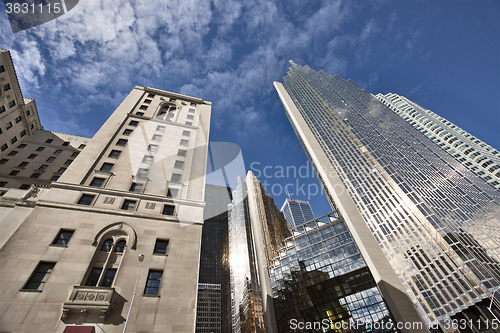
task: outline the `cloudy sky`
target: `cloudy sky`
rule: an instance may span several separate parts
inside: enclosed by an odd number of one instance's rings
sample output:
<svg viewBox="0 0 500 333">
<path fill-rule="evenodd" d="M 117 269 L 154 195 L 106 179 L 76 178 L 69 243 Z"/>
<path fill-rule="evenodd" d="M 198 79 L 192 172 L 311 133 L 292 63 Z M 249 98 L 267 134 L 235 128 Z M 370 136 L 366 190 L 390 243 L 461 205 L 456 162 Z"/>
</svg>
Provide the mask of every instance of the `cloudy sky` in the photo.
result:
<svg viewBox="0 0 500 333">
<path fill-rule="evenodd" d="M 213 102 L 211 141 L 230 141 L 241 147 L 247 167 L 259 171 L 270 165 L 268 176 L 283 167 L 306 165 L 306 159 L 291 128 L 272 83 L 286 75 L 289 60 L 353 80 L 372 93 L 398 93 L 437 113 L 500 150 L 500 2 L 496 0 L 393 0 L 338 0 L 282 1 L 256 0 L 239 2 L 230 0 L 203 1 L 198 0 L 161 1 L 142 0 L 128 1 L 81 0 L 76 7 L 60 18 L 29 30 L 13 34 L 4 11 L 0 16 L 0 46 L 11 51 L 24 96 L 36 99 L 44 129 L 91 137 L 135 85 L 148 86 L 195 96 Z M 279 207 L 286 196 L 279 190 L 286 184 L 298 185 L 293 177 L 278 178 L 280 174 L 266 178 L 262 173 L 259 180 L 268 182 L 268 192 L 274 195 Z M 317 183 L 310 171 L 307 178 L 298 180 L 305 193 L 295 194 L 294 198 L 307 199 L 307 186 L 312 193 Z M 317 194 L 310 199 L 317 216 L 327 211 L 325 200 Z"/>
</svg>

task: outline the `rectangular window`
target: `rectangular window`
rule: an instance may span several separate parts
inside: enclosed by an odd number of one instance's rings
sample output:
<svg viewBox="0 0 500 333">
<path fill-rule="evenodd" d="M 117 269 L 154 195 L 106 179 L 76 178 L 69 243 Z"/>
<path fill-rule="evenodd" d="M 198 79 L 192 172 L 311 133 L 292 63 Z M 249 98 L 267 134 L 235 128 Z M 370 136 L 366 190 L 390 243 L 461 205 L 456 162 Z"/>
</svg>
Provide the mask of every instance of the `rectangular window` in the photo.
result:
<svg viewBox="0 0 500 333">
<path fill-rule="evenodd" d="M 78 202 L 78 204 L 85 205 L 91 205 L 92 202 L 95 196 L 96 195 L 83 194 Z"/>
<path fill-rule="evenodd" d="M 74 230 L 61 229 L 54 240 L 53 239 L 52 245 L 54 245 L 67 246 L 69 241 L 73 235 L 74 234 Z"/>
<path fill-rule="evenodd" d="M 16 105 L 15 101 L 13 100 L 11 101 L 10 101 L 8 105 L 10 106 L 8 107 L 12 107 Z"/>
<path fill-rule="evenodd" d="M 131 121 L 130 121 L 129 125 L 132 126 L 136 127 L 139 123 L 138 121 L 133 120 Z"/>
<path fill-rule="evenodd" d="M 162 126 L 158 125 L 156 129 L 156 131 L 163 132 L 165 131 L 165 126 Z"/>
<path fill-rule="evenodd" d="M 62 150 L 58 149 L 52 154 L 58 155 L 62 153 Z"/>
<path fill-rule="evenodd" d="M 151 164 L 152 164 L 153 160 L 153 156 L 149 155 L 145 155 L 143 158 L 142 163 Z"/>
<path fill-rule="evenodd" d="M 133 182 L 130 187 L 129 191 L 132 192 L 141 193 L 144 186 L 144 184 L 142 183 L 137 183 Z"/>
<path fill-rule="evenodd" d="M 161 141 L 162 137 L 161 135 L 154 134 L 152 138 L 153 141 Z"/>
<path fill-rule="evenodd" d="M 18 152 L 16 151 L 12 151 L 10 152 L 9 152 L 8 156 L 14 156 L 18 154 Z"/>
<path fill-rule="evenodd" d="M 3 90 L 6 91 L 10 90 L 11 88 L 9 83 L 8 83 L 3 86 Z"/>
<path fill-rule="evenodd" d="M 189 137 L 190 135 L 190 131 L 183 131 L 182 135 L 185 136 Z"/>
<path fill-rule="evenodd" d="M 0 106 L 0 114 L 4 112 L 6 111 L 4 110 L 6 110 L 4 106 Z"/>
<path fill-rule="evenodd" d="M 187 118 L 189 120 L 193 120 L 194 118 L 194 116 L 192 115 L 188 115 Z"/>
<path fill-rule="evenodd" d="M 68 141 L 64 142 L 63 141 L 62 146 L 69 146 L 70 142 L 66 142 Z"/>
<path fill-rule="evenodd" d="M 148 175 L 149 169 L 141 168 L 140 167 L 137 173 L 137 177 L 145 178 L 149 176 Z"/>
<path fill-rule="evenodd" d="M 103 163 L 100 169 L 100 171 L 110 172 L 112 168 L 115 165 L 111 163 L 105 163 L 107 162 Z"/>
<path fill-rule="evenodd" d="M 52 156 L 50 157 L 45 161 L 47 162 L 51 162 L 55 160 L 57 158 Z M 34 155 L 33 153 L 32 155 Z M 30 158 L 29 156 L 28 158 Z"/>
<path fill-rule="evenodd" d="M 73 152 L 71 156 L 72 157 L 77 157 L 79 154 L 79 152 Z"/>
<path fill-rule="evenodd" d="M 36 268 L 32 275 L 26 284 L 23 289 L 36 290 L 42 290 L 43 286 L 47 281 L 54 268 L 55 263 L 40 262 Z"/>
<path fill-rule="evenodd" d="M 80 144 L 78 148 L 79 149 L 83 149 L 87 146 L 84 144 Z"/>
<path fill-rule="evenodd" d="M 128 140 L 123 139 L 119 139 L 116 144 L 116 145 L 121 146 L 125 146 L 127 144 Z"/>
<path fill-rule="evenodd" d="M 15 176 L 21 171 L 15 170 L 14 170 L 10 172 L 9 175 L 14 176 Z"/>
<path fill-rule="evenodd" d="M 12 122 L 8 122 L 6 125 L 6 129 L 9 129 L 13 127 Z"/>
<path fill-rule="evenodd" d="M 123 135 L 130 136 L 132 134 L 133 130 L 129 129 L 125 129 L 123 133 Z"/>
<path fill-rule="evenodd" d="M 93 187 L 102 187 L 103 183 L 104 185 L 105 179 L 103 178 L 96 177 L 94 178 L 93 179 L 89 185 Z"/>
<path fill-rule="evenodd" d="M 180 182 L 181 178 L 181 174 L 179 174 L 173 173 L 171 179 L 172 182 Z"/>
<path fill-rule="evenodd" d="M 168 245 L 169 241 L 167 240 L 157 239 L 156 242 L 154 250 L 154 254 L 160 254 L 165 255 L 167 252 Z"/>
<path fill-rule="evenodd" d="M 167 193 L 167 197 L 176 198 L 178 194 L 178 189 L 169 188 Z"/>
<path fill-rule="evenodd" d="M 18 167 L 22 167 L 23 168 L 25 167 L 30 163 L 26 162 L 21 162 L 18 166 Z"/>
<path fill-rule="evenodd" d="M 15 122 L 18 123 L 22 121 L 20 120 L 22 120 L 20 116 L 19 116 L 15 118 Z"/>
<path fill-rule="evenodd" d="M 158 147 L 158 145 L 152 144 L 151 143 L 148 147 L 148 151 L 155 152 L 157 151 Z"/>
<path fill-rule="evenodd" d="M 145 295 L 151 295 L 155 296 L 159 294 L 160 284 L 162 276 L 163 271 L 158 271 L 150 270 L 148 274 L 148 276 L 144 292 Z"/>
<path fill-rule="evenodd" d="M 136 202 L 135 200 L 130 200 L 126 199 L 123 204 L 121 208 L 122 210 L 126 210 L 133 211 L 135 210 Z"/>
<path fill-rule="evenodd" d="M 120 156 L 121 152 L 121 151 L 116 150 L 112 150 L 108 156 L 109 157 L 114 158 L 118 158 Z"/>
<path fill-rule="evenodd" d="M 20 137 L 24 137 L 26 135 L 26 131 L 24 130 L 20 132 Z"/>
<path fill-rule="evenodd" d="M 180 145 L 183 146 L 188 146 L 188 142 L 190 141 L 182 139 L 181 138 Z"/>
<path fill-rule="evenodd" d="M 4 72 L 5 70 L 4 66 L 2 65 L 0 65 L 0 73 Z"/>
<path fill-rule="evenodd" d="M 155 96 L 155 95 L 150 93 L 149 95 L 148 93 L 148 98 L 154 98 Z"/>
<path fill-rule="evenodd" d="M 194 113 L 195 111 L 196 110 L 191 108 L 187 111 L 190 113 Z"/>
<path fill-rule="evenodd" d="M 145 115 L 144 114 L 144 112 L 136 112 L 136 115 L 141 116 Z"/>
<path fill-rule="evenodd" d="M 184 167 L 184 161 L 180 161 L 176 160 L 174 166 L 174 168 L 179 169 L 183 169 Z"/>
<path fill-rule="evenodd" d="M 164 215 L 174 216 L 175 212 L 175 206 L 171 205 L 164 205 L 162 212 L 163 216 Z"/>
<path fill-rule="evenodd" d="M 31 178 L 36 179 L 41 175 L 38 173 L 33 173 L 30 177 Z"/>
<path fill-rule="evenodd" d="M 44 142 L 47 143 L 52 143 L 53 141 L 53 139 L 48 139 Z"/>
<path fill-rule="evenodd" d="M 21 149 L 22 149 L 26 147 L 28 145 L 24 144 L 21 144 L 16 148 Z"/>
<path fill-rule="evenodd" d="M 17 139 L 18 140 L 16 136 L 15 136 L 11 139 L 11 143 L 14 144 L 16 141 L 17 143 Z"/>
<path fill-rule="evenodd" d="M 47 168 L 49 166 L 44 164 L 42 165 L 37 169 L 39 170 L 43 170 L 44 172 Z"/>
<path fill-rule="evenodd" d="M 46 148 L 41 146 L 40 146 L 35 150 L 38 151 L 42 151 Z"/>
<path fill-rule="evenodd" d="M 0 160 L 0 164 L 4 164 L 9 160 L 4 158 Z"/>
<path fill-rule="evenodd" d="M 20 186 L 19 189 L 23 189 L 24 190 L 29 189 L 31 185 L 29 184 L 24 184 Z"/>
<path fill-rule="evenodd" d="M 112 268 L 108 268 L 110 269 L 107 269 L 106 274 L 104 277 L 104 282 L 103 280 L 102 286 L 107 287 L 111 287 L 114 280 L 115 275 L 117 270 Z"/>
<path fill-rule="evenodd" d="M 0 188 L 5 187 L 7 184 L 8 183 L 4 181 L 0 181 Z"/>
<path fill-rule="evenodd" d="M 96 268 L 94 267 L 90 273 L 89 277 L 86 284 L 84 285 L 89 286 L 97 286 L 98 281 L 100 276 L 102 272 L 102 268 Z"/>
<path fill-rule="evenodd" d="M 1 151 L 5 151 L 8 147 L 8 145 L 7 144 L 3 144 L 1 147 Z"/>
<path fill-rule="evenodd" d="M 141 105 L 139 109 L 142 110 L 147 110 L 148 107 L 145 105 Z"/>
<path fill-rule="evenodd" d="M 55 176 L 53 176 L 51 180 L 52 181 L 56 181 L 61 177 L 57 175 Z"/>
<path fill-rule="evenodd" d="M 181 149 L 179 149 L 177 155 L 178 156 L 185 157 L 186 155 L 187 150 Z"/>
<path fill-rule="evenodd" d="M 189 126 L 193 126 L 191 125 L 194 123 L 186 121 L 185 124 Z"/>
<path fill-rule="evenodd" d="M 144 102 L 145 104 L 149 104 L 153 101 L 149 99 L 145 99 Z"/>
<path fill-rule="evenodd" d="M 73 161 L 74 160 L 69 159 L 65 161 L 67 162 L 63 163 L 66 165 L 70 165 Z"/>
<path fill-rule="evenodd" d="M 62 167 L 56 172 L 60 173 L 64 173 L 65 172 L 67 168 L 63 167 Z"/>
</svg>

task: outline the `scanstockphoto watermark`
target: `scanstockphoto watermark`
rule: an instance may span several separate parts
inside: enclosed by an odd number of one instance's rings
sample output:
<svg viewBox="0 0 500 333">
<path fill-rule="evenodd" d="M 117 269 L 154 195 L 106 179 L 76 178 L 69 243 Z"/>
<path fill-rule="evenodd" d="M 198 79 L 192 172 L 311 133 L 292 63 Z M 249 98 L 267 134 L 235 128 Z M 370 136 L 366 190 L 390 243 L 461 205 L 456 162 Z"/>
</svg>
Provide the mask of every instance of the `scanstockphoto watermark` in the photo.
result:
<svg viewBox="0 0 500 333">
<path fill-rule="evenodd" d="M 423 329 L 423 322 L 396 322 L 390 321 L 370 322 L 366 322 L 363 318 L 355 320 L 351 319 L 349 322 L 345 321 L 339 322 L 340 321 L 334 322 L 328 319 L 324 319 L 321 321 L 307 322 L 309 321 L 300 321 L 296 319 L 291 319 L 289 322 L 290 329 L 295 330 L 356 330 L 361 329 L 370 331 L 371 330 L 391 330 L 396 329 L 419 330 Z"/>
<path fill-rule="evenodd" d="M 294 196 L 300 196 L 307 197 L 308 200 L 317 195 L 324 195 L 323 189 L 318 184 L 310 182 L 307 180 L 315 178 L 315 172 L 309 163 L 298 167 L 293 165 L 289 166 L 265 166 L 258 162 L 251 162 L 250 169 L 260 181 L 262 186 L 268 194 L 275 196 L 279 196 L 283 194 Z M 332 166 L 321 166 L 322 170 L 330 177 L 336 177 L 336 174 Z M 333 188 L 336 194 L 341 194 L 345 189 L 341 184 Z M 286 181 L 278 183 L 277 181 L 286 180 Z"/>
</svg>

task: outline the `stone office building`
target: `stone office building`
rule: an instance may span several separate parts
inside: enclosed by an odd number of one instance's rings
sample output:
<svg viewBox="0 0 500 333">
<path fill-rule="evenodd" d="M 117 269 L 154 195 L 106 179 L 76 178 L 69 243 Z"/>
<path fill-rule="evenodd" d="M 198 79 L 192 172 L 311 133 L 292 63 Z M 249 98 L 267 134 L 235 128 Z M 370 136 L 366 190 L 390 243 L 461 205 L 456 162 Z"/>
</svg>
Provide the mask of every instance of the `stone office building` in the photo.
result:
<svg viewBox="0 0 500 333">
<path fill-rule="evenodd" d="M 2 234 L 0 253 L 0 327 L 4 332 L 195 332 L 199 261 L 203 218 L 205 179 L 211 103 L 201 99 L 151 88 L 136 86 L 118 107 L 91 140 L 87 139 L 44 132 L 28 135 L 13 146 L 8 137 L 7 146 L 0 158 L 8 160 L 1 167 L 3 186 L 0 199 L 0 227 Z M 21 170 L 7 180 L 5 175 L 19 167 L 20 159 L 39 168 L 23 151 L 40 146 L 44 152 L 63 161 L 71 159 L 63 173 L 50 170 L 51 164 L 35 179 Z M 1 130 L 14 114 L 9 113 L 9 118 L 1 120 Z M 26 115 L 26 105 L 19 106 L 19 114 Z M 28 189 L 18 188 L 24 184 L 36 184 Z M 41 159 L 38 163 L 45 164 L 46 156 L 36 156 Z M 84 143 L 86 148 L 73 156 Z M 12 157 L 8 154 L 13 151 L 19 152 Z"/>
</svg>

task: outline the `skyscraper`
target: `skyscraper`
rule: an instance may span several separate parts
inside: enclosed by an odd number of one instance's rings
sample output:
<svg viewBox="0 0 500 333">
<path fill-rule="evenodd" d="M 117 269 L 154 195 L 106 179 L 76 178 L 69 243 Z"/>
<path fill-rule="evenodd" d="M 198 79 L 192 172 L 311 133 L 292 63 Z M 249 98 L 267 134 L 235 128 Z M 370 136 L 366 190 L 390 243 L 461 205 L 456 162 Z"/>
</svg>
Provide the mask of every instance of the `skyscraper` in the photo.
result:
<svg viewBox="0 0 500 333">
<path fill-rule="evenodd" d="M 428 324 L 440 321 L 446 329 L 445 320 L 466 310 L 478 312 L 484 320 L 488 316 L 481 307 L 490 298 L 490 292 L 498 287 L 500 279 L 499 251 L 500 237 L 500 192 L 468 169 L 459 161 L 351 80 L 347 80 L 292 63 L 283 84 L 274 84 L 286 110 L 287 115 L 333 207 L 337 206 L 358 245 L 365 260 L 374 254 L 361 248 L 372 245 L 357 237 L 367 227 L 390 262 L 409 295 Z"/>
<path fill-rule="evenodd" d="M 390 93 L 384 95 L 380 93 L 376 95 L 377 99 L 396 113 L 442 148 L 449 154 L 459 160 L 463 165 L 476 173 L 482 178 L 496 188 L 500 188 L 500 152 L 484 142 L 430 110 L 426 109 L 404 97 L 396 94 Z"/>
<path fill-rule="evenodd" d="M 195 332 L 200 250 L 203 220 L 207 151 L 211 109 L 211 103 L 198 98 L 152 88 L 136 86 L 112 114 L 83 150 L 60 172 L 57 181 L 50 182 L 51 178 L 35 180 L 29 189 L 11 188 L 16 176 L 12 174 L 0 195 L 0 229 L 3 233 L 0 254 L 0 308 L 0 328 L 10 332 L 89 332 L 93 330 L 111 332 L 166 332 Z M 0 158 L 9 160 L 1 167 L 20 168 L 11 164 L 9 152 L 16 151 L 14 157 L 30 164 L 42 156 L 30 157 L 33 151 L 50 151 L 55 163 L 64 154 L 63 162 L 80 149 L 72 147 L 73 137 L 62 134 L 55 139 L 50 132 L 39 131 L 40 135 L 26 135 L 11 147 L 10 142 Z M 2 128 L 12 119 L 1 117 Z M 19 116 L 26 116 L 26 108 L 19 108 Z M 28 179 L 19 171 L 22 181 Z M 73 141 L 88 139 L 75 137 Z M 8 117 L 18 117 L 9 112 Z"/>
<path fill-rule="evenodd" d="M 297 226 L 304 223 L 314 219 L 314 214 L 310 205 L 308 201 L 298 200 L 287 198 L 286 199 L 282 206 L 281 211 L 284 215 L 288 223 L 293 227 Z"/>
</svg>

